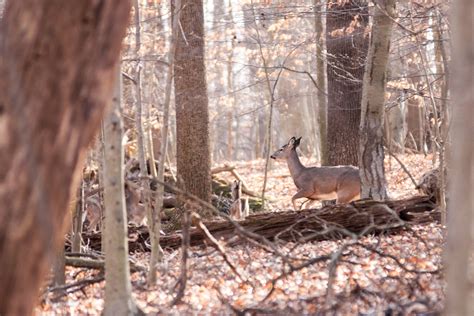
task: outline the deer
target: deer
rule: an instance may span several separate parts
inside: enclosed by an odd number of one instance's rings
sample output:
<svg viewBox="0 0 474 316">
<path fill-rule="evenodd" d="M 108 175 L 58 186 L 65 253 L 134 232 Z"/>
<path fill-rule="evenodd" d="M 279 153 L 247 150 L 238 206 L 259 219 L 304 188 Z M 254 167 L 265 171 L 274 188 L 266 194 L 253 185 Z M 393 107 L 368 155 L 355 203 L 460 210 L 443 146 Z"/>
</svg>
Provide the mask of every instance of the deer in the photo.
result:
<svg viewBox="0 0 474 316">
<path fill-rule="evenodd" d="M 316 201 L 336 200 L 337 204 L 348 203 L 355 200 L 360 199 L 361 183 L 358 168 L 351 166 L 333 166 L 311 167 L 305 167 L 301 162 L 296 150 L 300 144 L 301 138 L 292 137 L 288 142 L 270 156 L 273 160 L 286 160 L 291 176 L 298 190 L 296 194 L 291 199 L 294 209 L 298 210 L 295 200 L 304 198 L 308 199 L 302 203 L 300 209 L 308 201 L 310 205 Z"/>
<path fill-rule="evenodd" d="M 145 220 L 146 215 L 145 212 L 145 208 L 144 204 L 140 203 L 142 196 L 142 191 L 140 187 L 132 182 L 127 180 L 125 184 L 125 198 L 127 213 L 127 221 L 133 223 L 137 225 L 141 225 Z"/>
<path fill-rule="evenodd" d="M 140 203 L 141 197 L 141 191 L 139 186 L 130 181 L 126 180 L 124 187 L 127 216 L 127 222 L 131 222 L 137 225 L 141 225 L 146 221 L 144 204 Z M 95 194 L 85 199 L 85 209 L 86 217 L 89 221 L 88 230 L 94 232 L 99 230 L 103 214 L 102 206 L 99 195 Z"/>
</svg>

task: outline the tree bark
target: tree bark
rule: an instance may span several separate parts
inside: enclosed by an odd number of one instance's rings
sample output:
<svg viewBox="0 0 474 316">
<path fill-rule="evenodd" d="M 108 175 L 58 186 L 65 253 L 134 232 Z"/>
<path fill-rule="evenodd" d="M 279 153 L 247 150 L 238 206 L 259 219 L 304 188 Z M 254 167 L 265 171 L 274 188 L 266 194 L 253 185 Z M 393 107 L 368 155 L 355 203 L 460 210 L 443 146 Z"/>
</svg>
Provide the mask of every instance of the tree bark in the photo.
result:
<svg viewBox="0 0 474 316">
<path fill-rule="evenodd" d="M 143 119 L 143 108 L 144 104 L 142 102 L 142 65 L 140 53 L 141 42 L 140 19 L 140 15 L 139 0 L 133 0 L 135 23 L 135 59 L 137 57 L 135 77 L 135 125 L 137 136 L 138 159 L 140 168 L 140 184 L 145 189 L 143 192 L 143 203 L 148 221 L 151 222 L 152 216 L 150 185 L 150 181 L 148 175 L 147 161 L 150 161 L 150 170 L 152 169 L 151 165 L 155 162 L 148 159 L 146 144 L 148 143 L 146 140 L 148 135 L 146 135 Z"/>
<path fill-rule="evenodd" d="M 53 266 L 53 278 L 52 282 L 51 282 L 53 286 L 57 286 L 64 285 L 65 283 L 66 276 L 65 275 L 65 253 L 64 246 L 58 248 L 58 250 L 54 259 Z"/>
<path fill-rule="evenodd" d="M 171 93 L 174 74 L 174 56 L 176 48 L 176 40 L 178 31 L 181 8 L 181 0 L 175 0 L 172 7 L 173 11 L 173 16 L 171 24 L 171 30 L 170 47 L 168 55 L 168 65 L 166 81 L 163 119 L 162 136 L 160 152 L 161 152 L 159 163 L 157 178 L 159 182 L 164 182 L 165 161 L 168 150 L 168 139 Z M 156 265 L 163 259 L 163 251 L 160 245 L 161 217 L 163 207 L 164 195 L 164 185 L 158 185 L 155 197 L 155 204 L 152 213 L 152 217 L 149 221 L 151 250 L 150 263 L 147 279 L 148 286 L 156 285 Z"/>
<path fill-rule="evenodd" d="M 132 298 L 128 257 L 127 226 L 127 217 L 125 205 L 124 178 L 124 152 L 122 144 L 123 126 L 121 115 L 121 68 L 117 66 L 116 81 L 114 92 L 112 109 L 104 121 L 104 191 L 105 219 L 106 223 L 104 235 L 106 244 L 105 271 L 105 277 L 106 283 L 104 316 L 133 315 L 139 313 Z"/>
<path fill-rule="evenodd" d="M 363 0 L 353 0 L 328 3 L 326 28 L 328 96 L 327 135 L 328 165 L 358 165 L 360 113 L 361 115 L 362 82 L 368 46 L 368 38 L 366 30 L 368 22 L 368 11 L 367 2 Z"/>
<path fill-rule="evenodd" d="M 439 184 L 440 190 L 439 203 L 442 215 L 442 225 L 447 225 L 447 208 L 446 193 L 447 189 L 446 182 L 447 184 L 446 173 L 446 154 L 450 151 L 449 128 L 449 110 L 448 106 L 449 72 L 450 71 L 449 66 L 448 55 L 446 45 L 443 41 L 443 22 L 441 13 L 438 10 L 437 14 L 438 22 L 435 33 L 435 47 L 437 63 L 437 73 L 444 73 L 444 80 L 441 84 L 441 100 L 440 104 L 441 110 L 440 144 L 439 157 L 439 167 L 440 171 Z"/>
<path fill-rule="evenodd" d="M 324 10 L 326 6 L 326 0 L 314 0 L 315 14 L 316 53 L 316 57 L 317 59 L 316 64 L 318 88 L 317 94 L 318 106 L 318 115 L 320 147 L 321 165 L 326 165 L 329 163 L 328 158 L 328 151 L 327 144 L 328 146 L 327 133 L 327 117 L 328 113 L 327 102 L 327 74 L 326 55 L 325 57 L 326 49 L 325 26 Z"/>
<path fill-rule="evenodd" d="M 474 126 L 473 122 L 474 112 L 474 94 L 472 88 L 474 84 L 474 48 L 472 42 L 468 39 L 472 37 L 472 25 L 474 10 L 474 2 L 467 0 L 458 0 L 453 3 L 451 20 L 452 28 L 453 46 L 452 50 L 453 74 L 450 81 L 451 83 L 453 108 L 452 129 L 452 149 L 449 163 L 451 172 L 450 176 L 448 208 L 448 235 L 445 256 L 447 271 L 447 309 L 445 314 L 454 316 L 471 315 L 474 311 L 472 283 L 471 279 L 472 267 L 471 260 L 473 249 L 472 227 L 474 200 L 473 194 L 474 190 L 474 153 L 473 144 Z"/>
<path fill-rule="evenodd" d="M 2 75 L 0 82 L 0 176 L 2 180 L 0 192 L 0 315 L 30 315 L 37 301 L 38 290 L 49 265 L 48 259 L 56 253 L 69 219 L 68 208 L 73 186 L 78 184 L 79 174 L 86 150 L 98 127 L 106 104 L 110 99 L 113 84 L 114 70 L 127 24 L 130 7 L 129 1 L 51 1 L 26 0 L 8 2 L 1 22 L 0 67 Z"/>
<path fill-rule="evenodd" d="M 98 134 L 99 144 L 97 149 L 98 153 L 98 184 L 99 188 L 104 187 L 104 168 L 103 164 L 104 158 L 104 146 L 105 148 L 104 139 L 104 124 L 103 119 L 100 124 L 100 129 Z M 100 233 L 105 232 L 105 211 L 102 202 L 102 206 L 100 209 Z M 99 190 L 98 195 L 99 201 L 104 201 L 103 194 L 103 190 Z M 101 252 L 105 254 L 105 244 L 103 242 Z"/>
<path fill-rule="evenodd" d="M 385 101 L 386 71 L 390 49 L 390 43 L 392 27 L 392 20 L 395 14 L 395 0 L 377 0 L 375 7 L 374 18 L 363 84 L 362 101 L 362 111 L 360 127 L 360 144 L 359 163 L 361 183 L 361 198 L 371 198 L 375 200 L 385 200 L 387 197 L 385 171 L 384 168 L 384 150 L 383 146 Z"/>
<path fill-rule="evenodd" d="M 182 0 L 181 21 L 182 32 L 178 32 L 175 57 L 175 86 L 177 149 L 177 169 L 179 181 L 186 191 L 210 203 L 211 195 L 211 188 L 209 126 L 208 99 L 207 92 L 204 55 L 204 21 L 202 0 L 194 1 Z M 211 214 L 200 214 L 205 217 Z"/>
<path fill-rule="evenodd" d="M 75 206 L 71 213 L 73 214 L 72 221 L 72 252 L 81 252 L 82 241 L 83 223 L 83 218 L 85 207 L 85 201 L 84 194 L 82 176 L 81 178 L 79 188 L 78 188 L 75 201 Z"/>
</svg>

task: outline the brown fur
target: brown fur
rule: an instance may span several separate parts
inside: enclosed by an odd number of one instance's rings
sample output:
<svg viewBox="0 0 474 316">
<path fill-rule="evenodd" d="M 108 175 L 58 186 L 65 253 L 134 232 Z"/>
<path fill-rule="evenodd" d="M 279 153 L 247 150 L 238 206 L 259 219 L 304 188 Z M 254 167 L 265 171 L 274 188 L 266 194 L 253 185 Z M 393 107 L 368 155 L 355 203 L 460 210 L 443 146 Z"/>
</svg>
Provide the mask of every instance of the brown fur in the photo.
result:
<svg viewBox="0 0 474 316">
<path fill-rule="evenodd" d="M 306 198 L 312 202 L 320 200 L 320 201 L 336 199 L 336 203 L 347 203 L 360 198 L 360 180 L 358 167 L 349 166 L 305 167 L 301 162 L 296 152 L 298 146 L 301 138 L 297 139 L 293 136 L 287 144 L 272 154 L 271 158 L 286 160 L 291 174 L 298 191 L 292 198 L 292 203 L 295 210 L 297 209 L 296 204 L 296 199 Z"/>
</svg>

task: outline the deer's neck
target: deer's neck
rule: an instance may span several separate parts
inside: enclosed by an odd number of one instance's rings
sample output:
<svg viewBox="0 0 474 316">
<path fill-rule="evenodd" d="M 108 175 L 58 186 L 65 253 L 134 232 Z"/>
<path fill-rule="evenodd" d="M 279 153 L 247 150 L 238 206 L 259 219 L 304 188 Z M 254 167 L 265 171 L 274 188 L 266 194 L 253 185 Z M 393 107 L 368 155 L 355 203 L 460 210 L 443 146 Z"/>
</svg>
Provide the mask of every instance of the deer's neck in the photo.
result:
<svg viewBox="0 0 474 316">
<path fill-rule="evenodd" d="M 287 160 L 288 167 L 291 175 L 293 179 L 301 173 L 305 168 L 305 167 L 301 162 L 296 152 L 296 150 L 292 150 Z"/>
</svg>

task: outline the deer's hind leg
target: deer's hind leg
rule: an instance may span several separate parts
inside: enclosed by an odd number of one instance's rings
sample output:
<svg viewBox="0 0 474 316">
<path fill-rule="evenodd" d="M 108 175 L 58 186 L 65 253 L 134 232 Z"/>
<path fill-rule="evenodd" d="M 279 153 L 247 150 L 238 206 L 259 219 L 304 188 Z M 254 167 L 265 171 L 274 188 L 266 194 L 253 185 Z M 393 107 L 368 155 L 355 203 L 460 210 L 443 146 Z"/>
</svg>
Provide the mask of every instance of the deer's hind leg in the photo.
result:
<svg viewBox="0 0 474 316">
<path fill-rule="evenodd" d="M 360 199 L 361 188 L 360 179 L 357 175 L 353 175 L 347 174 L 345 177 L 344 175 L 338 185 L 336 195 L 337 193 L 337 197 L 336 204 L 344 203 L 348 203 L 352 201 Z"/>
</svg>

